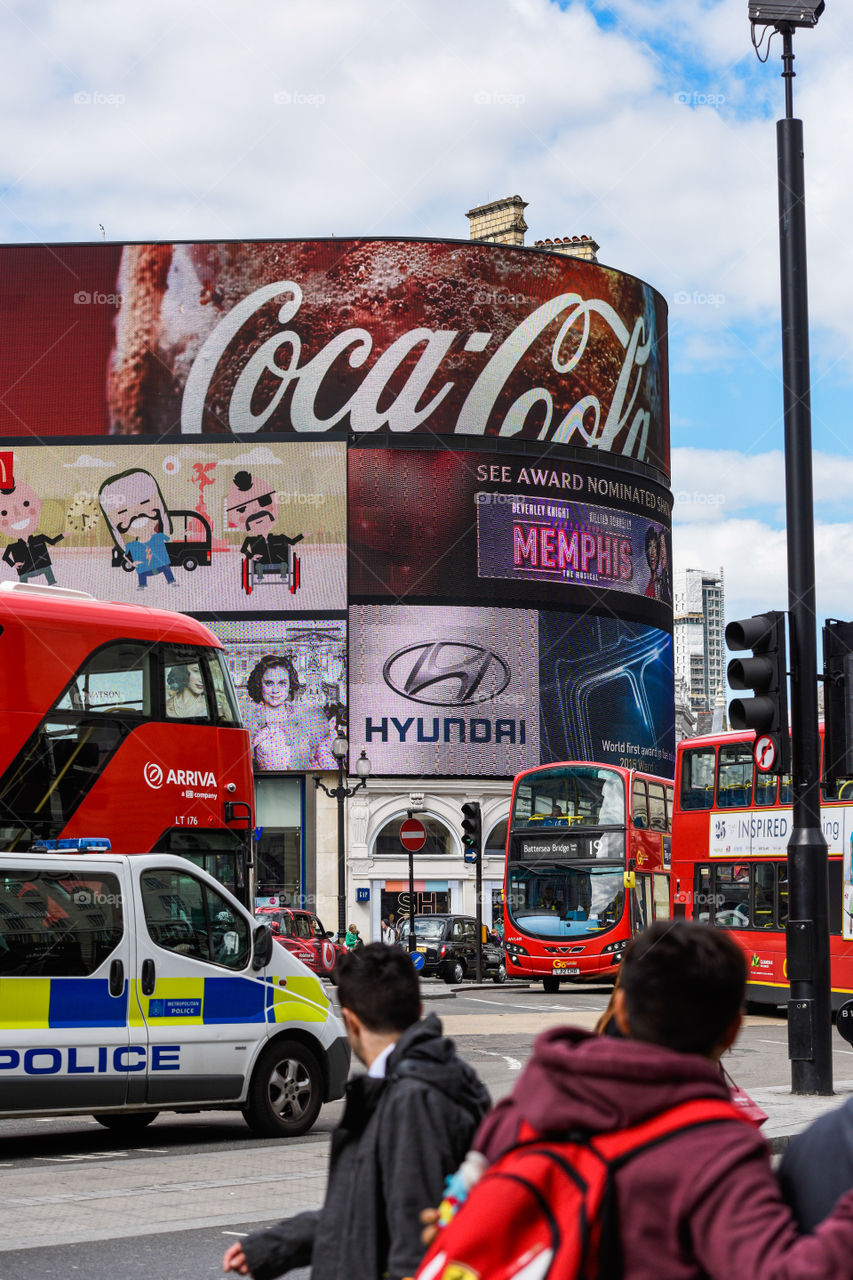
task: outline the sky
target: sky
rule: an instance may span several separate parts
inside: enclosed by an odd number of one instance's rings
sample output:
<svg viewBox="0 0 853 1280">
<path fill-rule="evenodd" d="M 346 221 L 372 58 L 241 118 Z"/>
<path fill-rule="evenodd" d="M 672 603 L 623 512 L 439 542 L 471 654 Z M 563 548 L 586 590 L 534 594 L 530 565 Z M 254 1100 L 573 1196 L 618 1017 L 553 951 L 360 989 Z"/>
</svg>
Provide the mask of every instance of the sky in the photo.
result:
<svg viewBox="0 0 853 1280">
<path fill-rule="evenodd" d="M 775 121 L 784 111 L 779 37 L 763 66 L 753 50 L 745 0 L 312 0 L 54 0 L 5 0 L 1 5 L 0 239 L 6 242 L 294 237 L 358 235 L 468 237 L 467 209 L 516 192 L 527 201 L 528 241 L 585 233 L 600 242 L 599 261 L 648 280 L 668 300 L 676 567 L 724 568 L 729 618 L 787 606 Z M 853 138 L 853 5 L 829 0 L 818 27 L 795 36 L 795 112 L 805 124 L 818 613 L 850 618 L 853 581 L 853 457 L 848 409 L 853 381 L 850 327 L 853 238 L 849 233 L 853 172 L 847 152 Z"/>
</svg>

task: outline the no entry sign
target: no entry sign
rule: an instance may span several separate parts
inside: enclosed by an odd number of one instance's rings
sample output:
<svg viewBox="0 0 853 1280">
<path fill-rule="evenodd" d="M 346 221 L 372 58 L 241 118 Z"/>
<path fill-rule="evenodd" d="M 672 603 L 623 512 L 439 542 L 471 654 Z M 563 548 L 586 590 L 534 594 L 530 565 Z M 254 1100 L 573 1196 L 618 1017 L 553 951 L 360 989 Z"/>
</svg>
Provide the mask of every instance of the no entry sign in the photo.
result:
<svg viewBox="0 0 853 1280">
<path fill-rule="evenodd" d="M 399 837 L 403 848 L 412 853 L 419 852 L 424 846 L 426 839 L 426 831 L 423 823 L 416 819 L 410 817 L 400 825 Z"/>
</svg>

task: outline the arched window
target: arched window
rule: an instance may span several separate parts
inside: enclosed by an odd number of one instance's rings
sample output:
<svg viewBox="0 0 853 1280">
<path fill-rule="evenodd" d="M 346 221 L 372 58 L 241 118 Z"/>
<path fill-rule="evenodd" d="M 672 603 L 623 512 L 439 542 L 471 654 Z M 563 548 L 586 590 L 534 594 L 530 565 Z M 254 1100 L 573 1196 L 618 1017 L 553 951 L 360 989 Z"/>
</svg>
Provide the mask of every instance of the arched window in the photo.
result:
<svg viewBox="0 0 853 1280">
<path fill-rule="evenodd" d="M 426 829 L 427 837 L 423 848 L 416 856 L 421 859 L 455 854 L 458 850 L 458 845 L 451 831 L 443 821 L 428 815 L 421 814 L 416 815 Z M 405 820 L 405 814 L 400 814 L 387 821 L 375 836 L 373 847 L 373 855 L 403 857 L 408 856 L 399 839 L 400 824 Z"/>
<path fill-rule="evenodd" d="M 486 857 L 501 858 L 505 857 L 508 828 L 508 817 L 494 825 L 487 835 L 485 843 Z"/>
</svg>

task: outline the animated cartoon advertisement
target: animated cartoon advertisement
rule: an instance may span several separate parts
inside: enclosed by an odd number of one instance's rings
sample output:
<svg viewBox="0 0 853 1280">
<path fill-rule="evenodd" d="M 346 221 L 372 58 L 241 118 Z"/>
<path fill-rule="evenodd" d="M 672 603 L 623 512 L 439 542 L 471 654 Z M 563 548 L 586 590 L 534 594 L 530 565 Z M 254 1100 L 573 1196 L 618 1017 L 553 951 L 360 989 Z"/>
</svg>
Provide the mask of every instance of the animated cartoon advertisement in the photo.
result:
<svg viewBox="0 0 853 1280">
<path fill-rule="evenodd" d="M 13 485 L 0 489 L 0 580 L 53 584 L 84 590 L 101 599 L 136 602 L 201 614 L 342 610 L 346 609 L 346 444 L 337 441 L 265 442 L 261 444 L 177 444 L 170 448 L 98 441 L 97 446 L 13 447 Z"/>
</svg>

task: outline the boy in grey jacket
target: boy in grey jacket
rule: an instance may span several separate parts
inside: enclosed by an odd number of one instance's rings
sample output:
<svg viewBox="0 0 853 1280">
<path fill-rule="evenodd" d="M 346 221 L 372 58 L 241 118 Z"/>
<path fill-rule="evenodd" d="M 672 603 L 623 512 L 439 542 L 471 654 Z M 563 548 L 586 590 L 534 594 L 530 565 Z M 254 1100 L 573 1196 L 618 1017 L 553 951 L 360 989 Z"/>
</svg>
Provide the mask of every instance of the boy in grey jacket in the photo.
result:
<svg viewBox="0 0 853 1280">
<path fill-rule="evenodd" d="M 489 1095 L 473 1069 L 457 1057 L 453 1043 L 442 1035 L 440 1021 L 432 1015 L 422 1020 L 418 978 L 408 955 L 400 949 L 374 943 L 342 956 L 335 971 L 342 1014 L 353 1051 L 369 1070 L 349 1083 L 343 1119 L 333 1135 L 326 1198 L 322 1210 L 301 1213 L 230 1246 L 223 1259 L 223 1270 L 264 1280 L 310 1265 L 313 1280 L 402 1280 L 413 1275 L 423 1254 L 420 1213 L 440 1202 L 445 1178 L 459 1166 L 489 1105 Z"/>
</svg>

